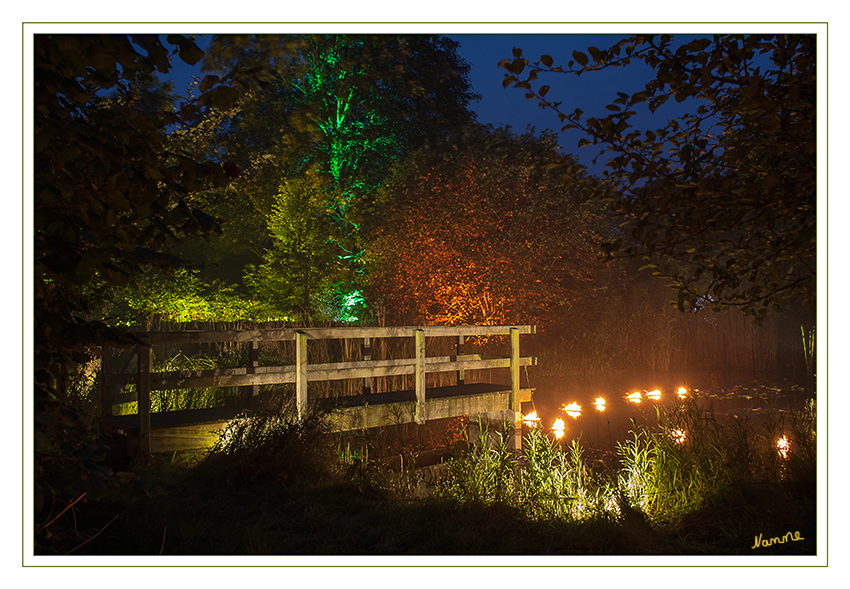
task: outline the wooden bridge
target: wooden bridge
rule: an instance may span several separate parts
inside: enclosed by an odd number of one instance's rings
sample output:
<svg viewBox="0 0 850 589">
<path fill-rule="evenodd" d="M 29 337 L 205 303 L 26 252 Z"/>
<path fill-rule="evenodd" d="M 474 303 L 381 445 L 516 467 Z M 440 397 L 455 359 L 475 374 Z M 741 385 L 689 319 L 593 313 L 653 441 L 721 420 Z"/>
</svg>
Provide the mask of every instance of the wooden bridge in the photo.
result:
<svg viewBox="0 0 850 589">
<path fill-rule="evenodd" d="M 217 439 L 218 433 L 228 422 L 245 414 L 246 406 L 159 412 L 151 413 L 151 391 L 217 387 L 250 387 L 256 397 L 259 385 L 294 383 L 297 409 L 299 420 L 309 409 L 308 382 L 363 378 L 365 394 L 313 400 L 325 404 L 334 401 L 330 415 L 337 431 L 361 429 L 461 416 L 480 416 L 493 421 L 512 422 L 521 433 L 521 402 L 530 401 L 532 389 L 520 389 L 520 368 L 537 363 L 534 358 L 520 356 L 520 334 L 535 334 L 534 325 L 514 326 L 436 326 L 293 328 L 210 331 L 138 332 L 134 334 L 143 342 L 136 347 L 136 369 L 114 373 L 112 349 L 104 348 L 102 354 L 102 428 L 126 442 L 129 455 L 141 455 L 207 447 Z M 189 344 L 243 342 L 248 345 L 248 364 L 240 368 L 151 372 L 151 346 L 159 344 Z M 327 339 L 361 340 L 362 360 L 311 365 L 308 360 L 308 341 Z M 492 335 L 510 336 L 510 356 L 499 357 L 463 353 L 467 337 Z M 415 353 L 412 358 L 371 360 L 372 340 L 378 338 L 413 338 Z M 259 343 L 272 341 L 293 341 L 295 346 L 295 365 L 259 366 Z M 378 377 L 414 374 L 415 389 L 374 393 L 371 380 Z M 466 383 L 465 371 L 504 368 L 510 381 L 506 384 Z M 426 357 L 426 338 L 449 337 L 456 341 L 456 353 L 450 356 Z M 456 372 L 452 386 L 426 387 L 426 373 Z M 113 403 L 137 399 L 139 411 L 134 415 L 112 415 Z M 135 384 L 134 398 L 120 397 L 115 392 L 126 384 Z M 521 435 L 514 435 L 515 448 L 520 448 Z"/>
</svg>

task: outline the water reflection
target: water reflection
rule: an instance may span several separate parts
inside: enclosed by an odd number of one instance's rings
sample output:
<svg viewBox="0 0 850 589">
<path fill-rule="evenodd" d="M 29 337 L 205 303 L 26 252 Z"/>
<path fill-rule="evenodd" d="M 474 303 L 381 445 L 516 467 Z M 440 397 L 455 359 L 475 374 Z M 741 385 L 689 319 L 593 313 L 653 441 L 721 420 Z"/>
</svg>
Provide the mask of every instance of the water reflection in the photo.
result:
<svg viewBox="0 0 850 589">
<path fill-rule="evenodd" d="M 562 406 L 562 410 L 569 416 L 575 419 L 581 415 L 581 406 L 575 402 L 570 403 L 570 404 Z"/>
<path fill-rule="evenodd" d="M 716 417 L 761 419 L 760 414 L 773 410 L 801 409 L 805 397 L 800 386 L 789 383 L 783 386 L 771 385 L 751 381 L 727 383 L 716 386 L 708 385 L 704 390 L 688 379 L 679 377 L 668 378 L 667 382 L 646 376 L 647 387 L 633 379 L 594 383 L 584 388 L 576 384 L 538 387 L 534 395 L 534 407 L 543 423 L 553 423 L 551 434 L 566 443 L 579 438 L 585 447 L 609 451 L 615 450 L 617 442 L 629 439 L 631 430 L 641 426 L 652 428 L 658 424 L 658 418 L 665 410 L 674 408 L 690 397 L 694 397 L 699 406 L 712 411 Z M 581 413 L 581 407 L 587 403 L 594 406 L 593 416 Z M 565 412 L 576 421 L 568 430 L 562 417 Z M 675 436 L 676 443 L 686 443 L 688 433 L 683 431 Z"/>
<path fill-rule="evenodd" d="M 790 446 L 787 436 L 783 435 L 777 442 L 777 448 L 780 455 L 783 459 L 787 458 Z"/>
<path fill-rule="evenodd" d="M 553 424 L 552 429 L 556 439 L 562 439 L 565 435 L 566 426 L 564 420 L 558 417 Z"/>
</svg>

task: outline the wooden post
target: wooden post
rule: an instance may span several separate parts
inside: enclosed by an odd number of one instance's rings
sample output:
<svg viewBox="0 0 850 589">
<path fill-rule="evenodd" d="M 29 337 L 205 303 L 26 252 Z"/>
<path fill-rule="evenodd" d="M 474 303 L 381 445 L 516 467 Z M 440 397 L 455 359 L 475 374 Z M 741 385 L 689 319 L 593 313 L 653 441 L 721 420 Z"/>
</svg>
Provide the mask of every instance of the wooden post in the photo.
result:
<svg viewBox="0 0 850 589">
<path fill-rule="evenodd" d="M 416 402 L 414 421 L 421 425 L 425 423 L 425 387 L 426 383 L 425 372 L 425 331 L 418 328 L 415 332 L 415 347 L 416 351 L 415 366 L 415 380 Z"/>
<path fill-rule="evenodd" d="M 296 346 L 296 403 L 297 413 L 299 421 L 303 418 L 307 409 L 307 366 L 308 362 L 307 351 L 307 334 L 303 332 L 296 332 L 295 336 Z"/>
<path fill-rule="evenodd" d="M 362 353 L 362 360 L 367 361 L 371 360 L 371 337 L 364 337 L 361 349 Z M 373 377 L 367 377 L 363 379 L 363 395 L 366 396 L 372 394 L 373 390 Z"/>
<path fill-rule="evenodd" d="M 515 437 L 514 438 L 515 448 L 521 451 L 522 435 L 522 420 L 520 394 L 520 369 L 519 328 L 511 328 L 510 332 L 511 346 L 510 368 L 511 372 L 511 408 L 514 412 Z"/>
<path fill-rule="evenodd" d="M 457 342 L 456 353 L 457 360 L 461 360 L 464 354 L 465 350 L 465 335 L 460 335 Z M 462 369 L 457 371 L 457 386 L 463 386 L 465 383 L 465 373 Z"/>
<path fill-rule="evenodd" d="M 151 390 L 150 385 L 150 370 L 151 346 L 147 345 L 137 345 L 137 356 L 138 360 L 137 369 L 137 384 L 138 426 L 139 454 L 143 456 L 147 456 L 151 454 L 151 427 L 150 423 L 151 403 L 150 394 Z"/>
<path fill-rule="evenodd" d="M 113 374 L 113 367 L 112 348 L 102 345 L 101 353 L 101 417 L 108 417 L 112 416 L 113 387 L 111 383 L 111 378 Z"/>
<path fill-rule="evenodd" d="M 257 340 L 248 341 L 248 363 L 246 369 L 246 374 L 255 374 L 259 363 L 259 343 Z M 259 385 L 253 384 L 245 388 L 249 391 L 251 397 L 256 397 L 259 393 Z"/>
</svg>

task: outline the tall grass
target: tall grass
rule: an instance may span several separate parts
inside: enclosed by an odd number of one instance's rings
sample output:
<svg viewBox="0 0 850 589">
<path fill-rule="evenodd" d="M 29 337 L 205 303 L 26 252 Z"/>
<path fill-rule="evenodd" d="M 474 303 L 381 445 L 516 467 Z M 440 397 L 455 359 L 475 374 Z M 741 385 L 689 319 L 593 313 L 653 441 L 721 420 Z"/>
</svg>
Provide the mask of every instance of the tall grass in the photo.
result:
<svg viewBox="0 0 850 589">
<path fill-rule="evenodd" d="M 512 434 L 508 425 L 491 429 L 485 422 L 479 425 L 480 438 L 469 441 L 444 464 L 448 475 L 437 487 L 436 493 L 438 497 L 483 504 L 502 503 L 522 509 L 531 519 L 578 521 L 602 516 L 616 504 L 615 495 L 607 481 L 594 475 L 583 459 L 583 449 L 578 441 L 573 441 L 566 451 L 546 436 L 540 428 L 534 428 L 524 437 L 523 452 L 518 456 L 508 442 Z"/>
<path fill-rule="evenodd" d="M 509 442 L 511 433 L 507 426 L 492 429 L 487 421 L 478 421 L 479 437 L 471 440 L 468 435 L 457 456 L 450 458 L 445 464 L 447 478 L 438 486 L 437 495 L 467 502 L 487 503 L 498 502 L 509 502 L 514 499 L 518 491 L 517 487 L 519 462 Z"/>
<path fill-rule="evenodd" d="M 617 445 L 618 465 L 611 471 L 592 467 L 583 457 L 584 451 L 578 439 L 565 448 L 547 437 L 541 428 L 534 428 L 524 436 L 522 456 L 516 455 L 506 443 L 506 430 L 483 431 L 480 439 L 469 441 L 446 463 L 447 479 L 437 487 L 438 496 L 467 502 L 490 503 L 501 502 L 521 510 L 531 519 L 576 521 L 623 518 L 626 512 L 636 511 L 656 526 L 670 525 L 716 501 L 726 501 L 754 485 L 769 485 L 792 493 L 813 491 L 815 468 L 815 430 L 813 401 L 801 412 L 768 412 L 760 426 L 743 418 L 719 420 L 710 408 L 701 409 L 693 398 L 662 414 L 656 427 L 634 427 L 631 438 Z M 777 450 L 776 441 L 783 432 L 790 441 L 790 451 L 784 456 Z"/>
<path fill-rule="evenodd" d="M 519 482 L 519 496 L 523 508 L 532 519 L 561 519 L 571 521 L 578 521 L 603 517 L 616 509 L 610 485 L 603 477 L 596 477 L 583 458 L 584 452 L 579 440 L 573 440 L 565 450 L 547 437 L 540 428 L 534 428 L 524 439 L 522 467 Z"/>
</svg>

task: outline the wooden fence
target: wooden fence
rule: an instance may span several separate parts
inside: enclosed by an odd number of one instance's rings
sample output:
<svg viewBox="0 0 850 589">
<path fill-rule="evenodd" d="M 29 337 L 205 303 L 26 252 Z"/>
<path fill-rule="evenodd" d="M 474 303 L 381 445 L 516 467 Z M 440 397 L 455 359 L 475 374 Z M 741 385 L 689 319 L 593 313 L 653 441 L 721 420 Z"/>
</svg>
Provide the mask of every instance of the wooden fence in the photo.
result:
<svg viewBox="0 0 850 589">
<path fill-rule="evenodd" d="M 460 411 L 504 412 L 511 415 L 518 429 L 521 425 L 521 401 L 529 399 L 530 389 L 520 389 L 520 367 L 535 364 L 534 358 L 520 356 L 520 334 L 535 334 L 535 325 L 514 326 L 420 326 L 398 327 L 337 327 L 164 332 L 138 332 L 133 334 L 143 342 L 136 346 L 136 373 L 114 373 L 112 351 L 108 347 L 103 349 L 102 392 L 102 417 L 105 422 L 111 419 L 116 390 L 127 384 L 134 384 L 138 409 L 136 427 L 139 454 L 151 454 L 151 391 L 215 387 L 250 387 L 256 396 L 259 385 L 294 383 L 298 418 L 302 418 L 309 408 L 308 382 L 363 378 L 366 390 L 371 389 L 371 378 L 414 374 L 415 392 L 411 421 L 422 425 L 428 419 L 450 416 Z M 245 341 L 249 349 L 247 365 L 239 368 L 151 372 L 151 346 L 159 344 L 189 344 Z M 503 386 L 507 403 L 489 401 L 485 403 L 456 402 L 427 416 L 426 373 L 455 372 L 457 376 L 454 390 L 441 389 L 439 396 L 444 399 L 472 394 L 469 387 L 465 388 L 465 371 L 507 367 L 510 372 L 510 385 Z M 308 360 L 308 341 L 327 339 L 356 339 L 362 342 L 362 361 L 310 364 Z M 510 356 L 499 357 L 463 353 L 467 336 L 510 335 Z M 371 360 L 371 341 L 378 338 L 414 338 L 415 354 L 411 358 Z M 295 364 L 280 366 L 259 366 L 259 342 L 295 341 Z M 456 355 L 427 357 L 425 341 L 433 337 L 456 337 Z M 354 419 L 340 419 L 340 429 L 354 429 L 369 423 L 368 418 Z M 187 419 L 175 421 L 185 426 L 188 419 L 200 420 L 199 413 L 183 412 Z M 501 392 L 498 387 L 476 391 L 477 395 Z M 373 395 L 389 401 L 391 393 Z M 340 410 L 351 412 L 359 409 L 349 406 Z"/>
</svg>

